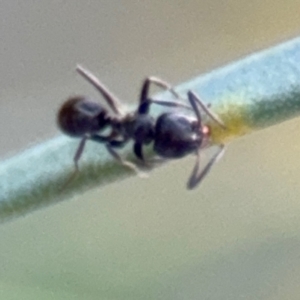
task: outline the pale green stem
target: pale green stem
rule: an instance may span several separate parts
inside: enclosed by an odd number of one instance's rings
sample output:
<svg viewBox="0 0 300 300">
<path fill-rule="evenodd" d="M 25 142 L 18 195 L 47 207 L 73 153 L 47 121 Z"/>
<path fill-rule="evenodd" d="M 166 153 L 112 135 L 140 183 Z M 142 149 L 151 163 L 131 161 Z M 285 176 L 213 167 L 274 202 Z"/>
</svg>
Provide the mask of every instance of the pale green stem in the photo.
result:
<svg viewBox="0 0 300 300">
<path fill-rule="evenodd" d="M 250 56 L 242 60 L 211 72 L 178 86 L 177 89 L 184 98 L 187 91 L 191 89 L 203 98 L 206 103 L 210 103 L 213 110 L 219 113 L 228 128 L 226 131 L 212 125 L 212 135 L 214 143 L 225 142 L 234 137 L 248 133 L 254 130 L 263 128 L 300 115 L 300 37 L 291 41 L 265 51 Z M 0 190 L 0 222 L 15 216 L 19 216 L 30 212 L 37 208 L 61 201 L 82 190 L 117 180 L 133 173 L 121 166 L 110 157 L 103 146 L 89 142 L 80 164 L 80 175 L 61 193 L 61 187 L 70 175 L 73 169 L 72 158 L 79 141 L 61 136 L 34 147 L 1 163 L 0 170 L 1 185 Z M 128 146 L 122 154 L 126 156 L 132 151 Z M 159 98 L 166 99 L 168 94 L 161 94 Z M 159 111 L 156 106 L 152 112 L 156 115 Z"/>
</svg>

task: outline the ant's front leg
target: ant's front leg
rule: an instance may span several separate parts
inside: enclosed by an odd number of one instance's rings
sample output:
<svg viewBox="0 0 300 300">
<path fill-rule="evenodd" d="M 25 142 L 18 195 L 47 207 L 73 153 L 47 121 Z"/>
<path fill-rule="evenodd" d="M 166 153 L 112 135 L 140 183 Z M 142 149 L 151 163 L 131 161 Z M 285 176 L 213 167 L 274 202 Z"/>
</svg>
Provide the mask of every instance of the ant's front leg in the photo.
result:
<svg viewBox="0 0 300 300">
<path fill-rule="evenodd" d="M 224 123 L 217 114 L 216 114 L 209 108 L 210 106 L 204 104 L 204 103 L 197 94 L 196 94 L 192 91 L 188 91 L 188 97 L 191 104 L 194 108 L 195 111 L 195 107 L 197 103 L 198 104 L 210 119 L 216 123 L 218 125 L 224 129 L 226 129 L 226 127 Z"/>
<path fill-rule="evenodd" d="M 201 183 L 203 179 L 207 176 L 214 164 L 218 162 L 219 160 L 223 155 L 225 150 L 225 146 L 223 144 L 219 145 L 218 144 L 218 149 L 217 151 L 211 158 L 207 164 L 200 173 L 199 171 L 200 167 L 200 151 L 201 153 L 200 147 L 197 152 L 197 157 L 195 165 L 191 175 L 188 181 L 187 186 L 188 189 L 193 189 Z"/>
</svg>

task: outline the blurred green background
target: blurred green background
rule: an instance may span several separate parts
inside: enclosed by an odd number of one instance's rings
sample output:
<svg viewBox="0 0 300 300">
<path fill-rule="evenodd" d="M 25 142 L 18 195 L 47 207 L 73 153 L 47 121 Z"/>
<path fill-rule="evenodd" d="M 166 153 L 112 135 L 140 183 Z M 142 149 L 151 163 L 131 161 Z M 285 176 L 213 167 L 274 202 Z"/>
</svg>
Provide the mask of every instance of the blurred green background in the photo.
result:
<svg viewBox="0 0 300 300">
<path fill-rule="evenodd" d="M 298 157 L 300 146 L 299 129 L 300 121 L 296 119 L 237 140 L 231 144 L 225 156 L 200 188 L 193 192 L 185 191 L 185 184 L 194 163 L 193 157 L 172 163 L 151 173 L 151 177 L 146 180 L 131 178 L 85 194 L 0 226 L 0 299 L 209 299 L 300 299 L 300 213 L 299 194 L 300 163 Z M 135 103 L 141 80 L 147 75 L 157 75 L 176 84 L 253 52 L 297 36 L 300 32 L 300 2 L 295 0 L 267 1 L 214 0 L 168 1 L 69 1 L 2 0 L 0 4 L 0 54 L 1 70 L 0 113 L 1 157 L 7 157 L 31 145 L 58 134 L 55 122 L 55 113 L 62 101 L 70 94 L 81 93 L 96 95 L 92 88 L 74 73 L 74 66 L 79 62 L 91 69 L 124 101 Z"/>
</svg>

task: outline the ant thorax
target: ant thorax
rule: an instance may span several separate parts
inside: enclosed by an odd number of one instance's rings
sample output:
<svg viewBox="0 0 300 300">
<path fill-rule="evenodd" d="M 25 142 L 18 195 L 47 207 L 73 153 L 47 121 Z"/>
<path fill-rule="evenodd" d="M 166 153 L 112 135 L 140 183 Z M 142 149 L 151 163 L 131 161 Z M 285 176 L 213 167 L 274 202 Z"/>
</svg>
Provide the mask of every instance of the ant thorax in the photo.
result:
<svg viewBox="0 0 300 300">
<path fill-rule="evenodd" d="M 118 126 L 118 130 L 120 134 L 128 138 L 132 138 L 135 142 L 144 144 L 148 144 L 152 141 L 154 137 L 155 123 L 155 119 L 151 116 L 147 114 L 128 114 L 122 121 Z"/>
</svg>

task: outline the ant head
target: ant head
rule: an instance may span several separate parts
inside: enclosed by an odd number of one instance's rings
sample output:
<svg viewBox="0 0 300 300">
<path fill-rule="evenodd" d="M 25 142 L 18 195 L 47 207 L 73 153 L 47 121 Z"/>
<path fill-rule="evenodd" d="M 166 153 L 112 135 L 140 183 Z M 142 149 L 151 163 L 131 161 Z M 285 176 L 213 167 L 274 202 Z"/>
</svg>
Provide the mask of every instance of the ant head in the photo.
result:
<svg viewBox="0 0 300 300">
<path fill-rule="evenodd" d="M 58 111 L 57 120 L 58 125 L 62 132 L 70 136 L 76 137 L 80 137 L 87 134 L 92 134 L 102 130 L 110 123 L 108 112 L 102 105 L 92 101 L 88 98 L 84 96 L 74 96 L 66 100 Z"/>
<path fill-rule="evenodd" d="M 206 139 L 210 138 L 211 134 L 211 129 L 209 125 L 205 125 L 201 123 L 199 123 L 199 121 L 195 119 L 196 120 L 191 121 L 192 126 L 193 130 L 202 136 L 202 138 Z"/>
</svg>

